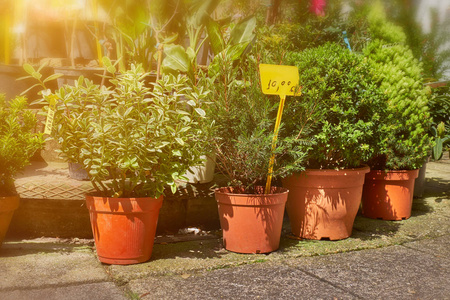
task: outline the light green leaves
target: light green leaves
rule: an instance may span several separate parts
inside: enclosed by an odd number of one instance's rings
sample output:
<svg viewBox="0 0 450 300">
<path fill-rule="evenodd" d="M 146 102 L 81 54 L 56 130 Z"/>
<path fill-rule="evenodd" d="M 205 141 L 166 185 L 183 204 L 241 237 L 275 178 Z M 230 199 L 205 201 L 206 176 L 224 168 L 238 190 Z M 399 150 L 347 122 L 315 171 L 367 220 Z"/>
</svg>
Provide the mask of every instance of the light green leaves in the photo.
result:
<svg viewBox="0 0 450 300">
<path fill-rule="evenodd" d="M 192 72 L 191 61 L 188 54 L 182 46 L 173 44 L 171 45 L 165 45 L 164 52 L 166 56 L 163 62 L 162 67 L 167 70 L 174 70 L 186 73 Z"/>
</svg>

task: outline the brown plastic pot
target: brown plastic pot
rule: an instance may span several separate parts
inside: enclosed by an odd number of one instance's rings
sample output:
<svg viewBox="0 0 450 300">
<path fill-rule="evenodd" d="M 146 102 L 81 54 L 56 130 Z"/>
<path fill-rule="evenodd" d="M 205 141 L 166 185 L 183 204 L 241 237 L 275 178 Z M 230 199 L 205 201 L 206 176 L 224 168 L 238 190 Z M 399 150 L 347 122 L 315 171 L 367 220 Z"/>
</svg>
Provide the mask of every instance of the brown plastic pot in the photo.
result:
<svg viewBox="0 0 450 300">
<path fill-rule="evenodd" d="M 354 221 L 360 205 L 364 179 L 364 175 L 369 172 L 370 168 L 366 166 L 361 168 L 337 170 L 307 170 L 289 177 L 283 181 L 283 185 L 288 188 L 290 192 L 286 206 L 291 226 L 292 233 L 296 236 L 301 238 L 318 240 L 322 239 L 339 240 L 351 236 Z"/>
<path fill-rule="evenodd" d="M 279 248 L 285 205 L 287 200 L 288 190 L 284 188 L 276 187 L 272 187 L 271 194 L 264 194 L 264 187 L 255 187 L 255 194 L 244 194 L 242 188 L 238 187 L 223 187 L 215 190 L 215 197 L 218 204 L 218 209 L 220 222 L 223 232 L 223 243 L 226 250 L 241 253 L 266 253 L 274 251 Z"/>
<path fill-rule="evenodd" d="M 411 212 L 414 189 L 414 184 L 415 180 L 418 176 L 419 170 L 415 170 L 384 171 L 376 170 L 372 171 L 366 175 L 363 193 L 362 208 L 362 214 L 367 217 L 375 219 L 392 220 L 400 220 L 407 219 L 411 216 Z"/>
<path fill-rule="evenodd" d="M 144 262 L 150 259 L 152 252 L 159 212 L 162 205 L 163 195 L 157 199 L 153 198 L 121 198 L 99 197 L 90 195 L 86 195 L 86 202 L 89 210 L 92 230 L 93 232 L 98 258 L 101 262 L 109 264 L 119 264 L 124 265 Z"/>
<path fill-rule="evenodd" d="M 8 230 L 8 229 L 15 210 L 18 208 L 20 202 L 19 197 L 20 196 L 3 196 L 5 197 L 0 197 L 0 247 Z"/>
</svg>

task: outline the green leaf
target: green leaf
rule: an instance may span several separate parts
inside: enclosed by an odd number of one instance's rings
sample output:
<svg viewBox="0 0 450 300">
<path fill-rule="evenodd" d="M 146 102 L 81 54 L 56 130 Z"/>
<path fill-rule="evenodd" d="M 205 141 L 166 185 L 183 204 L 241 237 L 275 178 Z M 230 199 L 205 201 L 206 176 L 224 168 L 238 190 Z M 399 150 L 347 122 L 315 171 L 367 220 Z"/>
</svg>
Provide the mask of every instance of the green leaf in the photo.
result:
<svg viewBox="0 0 450 300">
<path fill-rule="evenodd" d="M 235 26 L 230 34 L 230 39 L 229 44 L 232 45 L 237 45 L 243 43 L 248 43 L 252 41 L 254 37 L 255 36 L 253 32 L 256 27 L 256 18 L 254 17 L 248 17 L 239 23 Z"/>
<path fill-rule="evenodd" d="M 34 72 L 30 75 L 32 75 L 32 77 L 38 80 L 40 80 L 42 78 L 42 74 L 41 74 L 38 72 Z"/>
<path fill-rule="evenodd" d="M 246 43 L 242 43 L 235 45 L 227 47 L 226 52 L 227 57 L 232 60 L 236 60 L 240 59 L 240 58 L 246 49 L 249 43 L 247 41 Z"/>
<path fill-rule="evenodd" d="M 29 64 L 27 63 L 23 65 L 24 70 L 29 74 L 32 76 L 34 75 L 32 74 L 36 72 L 34 68 Z"/>
<path fill-rule="evenodd" d="M 434 160 L 440 160 L 443 155 L 443 141 L 442 139 L 438 137 L 435 141 L 436 143 L 432 150 L 432 156 Z"/>
<path fill-rule="evenodd" d="M 102 60 L 103 64 L 106 68 L 106 69 L 109 73 L 114 74 L 118 71 L 112 63 L 109 57 L 105 56 L 101 58 L 103 59 Z"/>
<path fill-rule="evenodd" d="M 211 47 L 213 51 L 214 55 L 216 55 L 225 49 L 225 42 L 221 32 L 219 23 L 215 21 L 210 17 L 208 16 L 206 19 L 206 28 L 210 42 Z"/>
<path fill-rule="evenodd" d="M 186 1 L 191 4 L 188 8 L 192 13 L 189 18 L 188 23 L 192 24 L 193 26 L 197 27 L 201 26 L 204 22 L 205 17 L 211 14 L 219 4 L 220 0 L 204 0 L 198 1 Z"/>
<path fill-rule="evenodd" d="M 63 76 L 63 74 L 58 73 L 54 73 L 56 74 L 53 74 L 43 80 L 44 83 L 49 81 L 57 79 Z"/>
<path fill-rule="evenodd" d="M 170 184 L 171 190 L 171 191 L 174 195 L 176 193 L 177 187 L 175 183 L 174 182 L 171 186 Z"/>
<path fill-rule="evenodd" d="M 175 139 L 182 147 L 184 145 L 184 141 L 180 138 L 175 138 Z"/>
<path fill-rule="evenodd" d="M 205 117 L 206 115 L 205 111 L 203 109 L 199 108 L 195 108 L 195 110 L 200 116 Z"/>
<path fill-rule="evenodd" d="M 187 101 L 187 104 L 193 107 L 197 106 L 196 105 L 195 101 L 191 100 Z M 177 111 L 177 113 L 180 112 L 178 113 L 184 114 L 187 112 L 181 112 Z"/>
<path fill-rule="evenodd" d="M 162 63 L 162 67 L 166 69 L 187 73 L 192 69 L 190 60 L 188 55 L 183 47 L 179 45 L 166 45 L 164 48 L 164 52 L 166 56 Z"/>
<path fill-rule="evenodd" d="M 186 53 L 188 57 L 191 62 L 192 63 L 190 64 L 195 63 L 196 55 L 196 54 L 193 48 L 192 47 L 188 47 L 186 50 Z"/>
</svg>

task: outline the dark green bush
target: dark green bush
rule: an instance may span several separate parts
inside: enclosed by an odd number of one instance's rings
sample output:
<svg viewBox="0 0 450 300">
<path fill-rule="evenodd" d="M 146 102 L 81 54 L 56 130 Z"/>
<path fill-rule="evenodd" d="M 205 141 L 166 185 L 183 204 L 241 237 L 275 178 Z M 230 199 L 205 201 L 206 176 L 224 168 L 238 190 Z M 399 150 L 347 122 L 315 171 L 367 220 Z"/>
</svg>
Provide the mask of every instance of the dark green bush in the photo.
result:
<svg viewBox="0 0 450 300">
<path fill-rule="evenodd" d="M 293 163 L 293 159 L 303 151 L 307 151 L 308 163 L 307 168 L 345 168 L 358 167 L 376 152 L 380 138 L 380 129 L 387 107 L 387 101 L 379 86 L 373 79 L 373 75 L 369 65 L 363 57 L 348 50 L 336 44 L 326 44 L 326 45 L 301 52 L 293 52 L 288 55 L 286 64 L 295 65 L 299 68 L 302 97 L 287 99 L 285 113 L 283 117 L 284 127 L 282 131 L 284 142 L 295 143 L 284 149 L 283 163 L 288 169 L 295 171 L 300 167 Z M 313 147 L 303 147 L 302 143 L 294 145 L 301 137 L 311 137 L 314 143 Z"/>
</svg>

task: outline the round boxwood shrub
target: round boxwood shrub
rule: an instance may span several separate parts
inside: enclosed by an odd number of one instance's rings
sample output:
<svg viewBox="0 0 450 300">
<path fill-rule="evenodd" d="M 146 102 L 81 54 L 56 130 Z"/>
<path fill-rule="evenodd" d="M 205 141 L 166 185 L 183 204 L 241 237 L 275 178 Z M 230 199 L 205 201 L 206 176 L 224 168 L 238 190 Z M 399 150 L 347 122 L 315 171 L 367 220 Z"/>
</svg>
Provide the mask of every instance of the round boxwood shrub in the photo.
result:
<svg viewBox="0 0 450 300">
<path fill-rule="evenodd" d="M 287 99 L 283 118 L 284 126 L 281 132 L 285 154 L 282 161 L 290 171 L 301 171 L 302 167 L 291 163 L 303 152 L 307 152 L 307 168 L 324 169 L 357 167 L 378 151 L 378 142 L 381 138 L 380 130 L 387 108 L 387 100 L 378 83 L 373 80 L 373 72 L 367 61 L 362 55 L 356 54 L 336 44 L 329 43 L 319 47 L 306 50 L 302 52 L 288 53 L 286 63 L 298 66 L 302 93 L 301 97 L 292 97 Z"/>
</svg>

